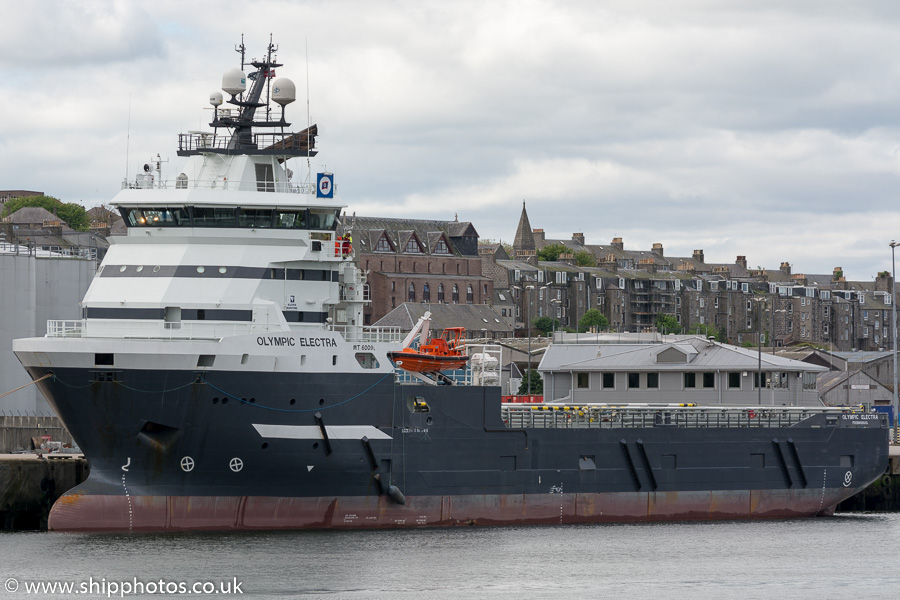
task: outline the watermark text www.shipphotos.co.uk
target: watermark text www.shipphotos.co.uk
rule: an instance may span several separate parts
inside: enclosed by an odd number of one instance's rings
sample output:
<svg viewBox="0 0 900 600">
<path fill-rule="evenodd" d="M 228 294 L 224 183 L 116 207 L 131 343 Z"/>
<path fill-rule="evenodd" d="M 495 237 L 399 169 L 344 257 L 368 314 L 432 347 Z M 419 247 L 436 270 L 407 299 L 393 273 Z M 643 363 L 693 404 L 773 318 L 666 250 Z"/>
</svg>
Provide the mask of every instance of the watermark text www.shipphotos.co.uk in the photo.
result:
<svg viewBox="0 0 900 600">
<path fill-rule="evenodd" d="M 85 581 L 22 580 L 14 577 L 5 578 L 3 592 L 45 596 L 49 594 L 96 596 L 111 598 L 121 598 L 134 595 L 158 595 L 175 594 L 212 595 L 243 594 L 243 583 L 235 578 L 227 581 L 199 581 L 193 582 L 158 580 L 143 580 L 136 578 L 129 580 L 111 580 L 91 577 Z"/>
</svg>

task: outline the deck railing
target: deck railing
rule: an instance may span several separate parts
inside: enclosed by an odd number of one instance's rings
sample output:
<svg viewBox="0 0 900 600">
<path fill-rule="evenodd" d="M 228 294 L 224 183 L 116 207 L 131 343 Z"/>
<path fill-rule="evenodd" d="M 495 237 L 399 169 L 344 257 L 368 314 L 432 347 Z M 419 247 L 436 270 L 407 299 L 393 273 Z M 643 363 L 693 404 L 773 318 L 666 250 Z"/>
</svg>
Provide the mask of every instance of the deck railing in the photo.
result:
<svg viewBox="0 0 900 600">
<path fill-rule="evenodd" d="M 836 424 L 842 414 L 861 414 L 860 410 L 841 408 L 796 408 L 784 407 L 759 409 L 740 407 L 661 407 L 643 406 L 637 407 L 598 405 L 571 406 L 504 404 L 502 408 L 502 417 L 506 427 L 514 429 L 541 428 L 635 428 L 658 427 L 707 428 L 780 428 L 793 426 L 815 415 L 826 414 L 826 422 Z M 887 426 L 886 416 L 870 415 L 883 421 L 883 426 Z M 868 426 L 868 420 L 859 420 L 860 425 Z"/>
<path fill-rule="evenodd" d="M 94 320 L 83 319 L 79 320 L 48 320 L 46 337 L 106 337 L 120 339 L 216 339 L 241 335 L 264 333 L 303 333 L 310 330 L 301 331 L 292 329 L 286 332 L 280 324 L 265 324 L 242 322 L 218 322 L 214 321 L 194 322 L 167 322 L 156 320 L 120 320 L 112 319 Z M 337 332 L 348 342 L 383 342 L 398 343 L 402 338 L 402 333 L 399 327 L 370 327 L 332 326 L 327 329 Z"/>
</svg>

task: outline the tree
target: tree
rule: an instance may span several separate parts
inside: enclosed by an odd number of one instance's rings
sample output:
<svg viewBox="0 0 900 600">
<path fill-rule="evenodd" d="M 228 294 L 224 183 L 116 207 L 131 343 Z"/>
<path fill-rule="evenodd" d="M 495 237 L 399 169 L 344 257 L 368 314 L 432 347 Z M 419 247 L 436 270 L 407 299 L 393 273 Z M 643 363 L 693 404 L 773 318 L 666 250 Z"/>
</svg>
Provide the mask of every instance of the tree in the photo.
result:
<svg viewBox="0 0 900 600">
<path fill-rule="evenodd" d="M 558 260 L 560 254 L 566 253 L 570 250 L 566 246 L 560 243 L 555 243 L 546 246 L 539 250 L 537 254 L 539 259 L 543 261 L 554 262 Z"/>
<path fill-rule="evenodd" d="M 540 373 L 533 369 L 531 370 L 526 370 L 525 375 L 522 380 L 518 392 L 519 395 L 524 395 L 529 394 L 529 378 L 530 380 L 530 395 L 543 395 L 543 382 L 539 374 Z"/>
<path fill-rule="evenodd" d="M 76 230 L 85 231 L 89 229 L 89 218 L 84 207 L 76 203 L 64 203 L 52 196 L 31 196 L 17 198 L 6 202 L 1 216 L 5 217 L 25 207 L 40 207 L 54 213 L 70 227 Z"/>
<path fill-rule="evenodd" d="M 575 258 L 577 266 L 586 267 L 591 267 L 596 266 L 596 260 L 594 256 L 591 252 L 585 251 L 580 251 L 575 253 Z"/>
<path fill-rule="evenodd" d="M 694 335 L 701 335 L 714 338 L 717 341 L 724 343 L 728 343 L 727 334 L 725 329 L 718 329 L 715 325 L 697 324 L 689 329 L 688 333 Z"/>
<path fill-rule="evenodd" d="M 668 315 L 664 313 L 657 313 L 656 323 L 657 331 L 664 334 L 680 334 L 682 329 L 681 326 L 674 315 Z"/>
<path fill-rule="evenodd" d="M 550 317 L 545 316 L 534 319 L 533 324 L 534 328 L 539 330 L 542 335 L 549 335 L 554 329 L 558 329 L 560 325 L 559 321 Z"/>
<path fill-rule="evenodd" d="M 597 309 L 590 309 L 583 315 L 579 322 L 579 332 L 585 332 L 594 328 L 595 331 L 599 331 L 603 329 L 607 329 L 609 325 L 608 319 Z"/>
</svg>

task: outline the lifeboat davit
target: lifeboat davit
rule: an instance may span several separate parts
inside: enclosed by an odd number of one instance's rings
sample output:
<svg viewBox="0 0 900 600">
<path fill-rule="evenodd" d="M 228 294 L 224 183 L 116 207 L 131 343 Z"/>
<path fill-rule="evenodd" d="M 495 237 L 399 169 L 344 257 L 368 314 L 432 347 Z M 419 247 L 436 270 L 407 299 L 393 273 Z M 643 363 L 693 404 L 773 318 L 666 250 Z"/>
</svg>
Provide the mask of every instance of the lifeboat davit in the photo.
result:
<svg viewBox="0 0 900 600">
<path fill-rule="evenodd" d="M 389 352 L 388 357 L 399 367 L 408 371 L 426 373 L 458 369 L 463 368 L 470 358 L 465 354 L 462 342 L 464 338 L 465 328 L 459 327 L 452 327 L 444 330 L 441 338 L 434 338 L 420 345 L 418 349 L 407 347 L 401 350 Z"/>
</svg>

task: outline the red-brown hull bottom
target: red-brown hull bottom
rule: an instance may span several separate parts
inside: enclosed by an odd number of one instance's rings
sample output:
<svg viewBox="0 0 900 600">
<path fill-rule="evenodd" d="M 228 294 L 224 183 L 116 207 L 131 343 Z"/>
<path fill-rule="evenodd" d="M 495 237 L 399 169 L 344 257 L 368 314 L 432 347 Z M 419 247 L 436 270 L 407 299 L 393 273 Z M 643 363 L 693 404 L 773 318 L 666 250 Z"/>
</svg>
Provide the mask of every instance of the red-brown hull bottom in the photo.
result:
<svg viewBox="0 0 900 600">
<path fill-rule="evenodd" d="M 48 529 L 59 531 L 116 531 L 300 529 L 434 527 L 468 525 L 490 526 L 501 525 L 593 523 L 792 518 L 832 514 L 837 503 L 849 496 L 848 489 L 825 490 L 821 489 L 729 491 L 515 495 L 486 495 L 406 497 L 406 505 L 398 505 L 387 497 L 298 498 L 281 497 L 137 496 L 89 495 L 77 492 L 65 495 L 52 507 Z"/>
</svg>

